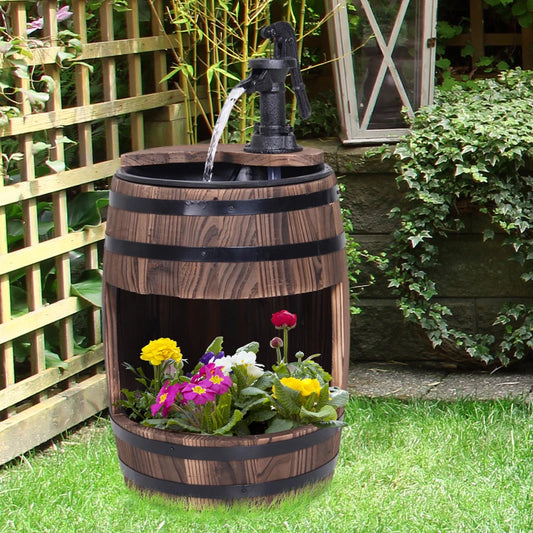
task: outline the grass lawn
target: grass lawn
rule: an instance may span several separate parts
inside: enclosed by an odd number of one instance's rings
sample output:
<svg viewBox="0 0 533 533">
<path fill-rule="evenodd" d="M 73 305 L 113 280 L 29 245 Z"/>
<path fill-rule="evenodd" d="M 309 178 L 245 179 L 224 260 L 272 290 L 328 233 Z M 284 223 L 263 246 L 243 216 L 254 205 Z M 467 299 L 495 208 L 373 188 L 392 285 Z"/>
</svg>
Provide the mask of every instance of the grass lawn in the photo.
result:
<svg viewBox="0 0 533 533">
<path fill-rule="evenodd" d="M 101 418 L 58 441 L 43 452 L 32 454 L 0 468 L 0 532 L 33 533 L 134 533 L 178 532 L 207 533 L 300 532 L 304 533 L 399 532 L 533 532 L 533 407 L 517 401 L 479 402 L 420 402 L 406 403 L 394 400 L 351 399 L 347 413 L 348 427 L 344 429 L 340 456 L 334 479 L 326 489 L 293 497 L 269 508 L 242 506 L 189 511 L 179 503 L 155 497 L 143 497 L 125 487 L 118 463 L 111 429 L 106 419 Z"/>
</svg>

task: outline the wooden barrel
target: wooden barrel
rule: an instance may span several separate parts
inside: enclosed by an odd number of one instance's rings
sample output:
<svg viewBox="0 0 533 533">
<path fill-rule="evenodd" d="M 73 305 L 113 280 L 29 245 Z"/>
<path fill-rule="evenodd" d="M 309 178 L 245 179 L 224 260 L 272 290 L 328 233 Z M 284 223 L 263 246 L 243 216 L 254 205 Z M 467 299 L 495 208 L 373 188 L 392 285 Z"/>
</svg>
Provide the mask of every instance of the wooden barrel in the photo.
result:
<svg viewBox="0 0 533 533">
<path fill-rule="evenodd" d="M 339 447 L 341 432 L 340 428 L 328 428 L 318 429 L 313 426 L 306 426 L 292 430 L 273 434 L 244 437 L 220 437 L 173 432 L 148 428 L 131 421 L 123 414 L 116 414 L 111 418 L 120 462 L 124 476 L 128 483 L 142 490 L 162 493 L 181 498 L 195 506 L 248 499 L 268 502 L 281 495 L 297 491 L 307 486 L 327 481 L 333 476 Z"/>
<path fill-rule="evenodd" d="M 282 435 L 241 438 L 200 437 L 145 428 L 129 421 L 116 406 L 122 388 L 136 388 L 133 376 L 125 370 L 124 363 L 140 366 L 139 351 L 151 338 L 166 337 L 174 338 L 193 367 L 213 337 L 223 335 L 227 354 L 253 340 L 260 342 L 259 362 L 269 366 L 275 361 L 275 352 L 269 348 L 269 341 L 276 333 L 270 321 L 271 314 L 284 308 L 298 315 L 298 326 L 291 333 L 292 352 L 323 353 L 320 363 L 333 375 L 333 384 L 346 388 L 349 353 L 349 309 L 345 243 L 336 176 L 321 160 L 321 153 L 307 150 L 279 157 L 244 153 L 234 146 L 220 146 L 213 182 L 201 181 L 206 148 L 178 147 L 137 152 L 122 157 L 123 166 L 114 176 L 111 187 L 104 255 L 104 335 L 110 402 L 120 457 L 126 478 L 134 484 L 173 494 L 191 484 L 191 497 L 198 497 L 203 460 L 215 465 L 216 449 L 234 446 L 236 454 L 249 449 L 245 458 L 235 457 L 226 470 L 216 467 L 207 477 L 214 487 L 209 493 L 222 491 L 233 496 L 244 488 L 258 484 L 249 494 L 297 488 L 298 484 L 328 477 L 338 451 L 339 432 L 305 428 Z M 169 443 L 178 455 L 150 452 L 149 440 Z M 283 179 L 269 181 L 260 179 L 270 165 L 280 167 Z M 185 456 L 195 447 L 205 448 L 202 458 L 188 464 Z M 289 447 L 289 442 L 301 438 L 309 443 L 309 448 Z M 246 181 L 240 181 L 241 167 L 246 167 Z M 200 472 L 189 478 L 183 472 Z"/>
</svg>

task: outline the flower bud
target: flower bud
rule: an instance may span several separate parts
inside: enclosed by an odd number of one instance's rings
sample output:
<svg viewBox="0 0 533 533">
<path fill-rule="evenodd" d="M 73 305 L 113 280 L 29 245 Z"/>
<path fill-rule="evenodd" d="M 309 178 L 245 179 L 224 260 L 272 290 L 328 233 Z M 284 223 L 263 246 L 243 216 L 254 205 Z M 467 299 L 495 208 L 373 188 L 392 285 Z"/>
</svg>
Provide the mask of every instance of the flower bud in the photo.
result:
<svg viewBox="0 0 533 533">
<path fill-rule="evenodd" d="M 277 348 L 281 348 L 283 345 L 283 341 L 282 339 L 278 337 L 273 337 L 270 342 L 270 346 L 275 349 Z"/>
</svg>

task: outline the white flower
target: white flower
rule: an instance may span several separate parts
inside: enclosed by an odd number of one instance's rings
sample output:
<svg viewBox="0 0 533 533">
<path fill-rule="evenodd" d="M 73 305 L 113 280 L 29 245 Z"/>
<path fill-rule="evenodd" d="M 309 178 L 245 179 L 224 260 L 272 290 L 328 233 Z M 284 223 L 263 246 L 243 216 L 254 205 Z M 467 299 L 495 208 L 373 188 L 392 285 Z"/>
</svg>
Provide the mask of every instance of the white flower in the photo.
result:
<svg viewBox="0 0 533 533">
<path fill-rule="evenodd" d="M 248 375 L 253 378 L 257 378 L 262 375 L 265 371 L 261 368 L 265 366 L 264 365 L 256 363 L 256 354 L 251 351 L 238 351 L 235 355 L 231 356 L 232 364 L 234 366 L 244 366 L 246 370 Z"/>
<path fill-rule="evenodd" d="M 227 356 L 216 359 L 209 361 L 214 363 L 216 367 L 221 367 L 222 370 L 225 375 L 229 375 L 231 371 L 233 365 L 232 356 Z"/>
</svg>

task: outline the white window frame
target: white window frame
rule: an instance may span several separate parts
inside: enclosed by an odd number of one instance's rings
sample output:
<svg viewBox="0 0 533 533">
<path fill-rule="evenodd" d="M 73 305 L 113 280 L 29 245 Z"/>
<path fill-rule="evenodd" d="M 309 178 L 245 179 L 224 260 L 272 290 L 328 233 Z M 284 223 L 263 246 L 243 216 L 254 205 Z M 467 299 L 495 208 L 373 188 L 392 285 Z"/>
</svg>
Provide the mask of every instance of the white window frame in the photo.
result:
<svg viewBox="0 0 533 533">
<path fill-rule="evenodd" d="M 372 11 L 371 0 L 359 0 L 373 32 L 377 44 L 383 56 L 376 80 L 367 105 L 363 111 L 358 109 L 356 90 L 356 82 L 352 59 L 352 47 L 349 30 L 347 2 L 352 0 L 326 0 L 326 5 L 331 14 L 329 21 L 330 48 L 334 59 L 334 74 L 337 103 L 341 125 L 340 138 L 344 144 L 370 144 L 394 142 L 410 131 L 406 128 L 376 129 L 368 129 L 368 125 L 387 71 L 390 73 L 408 115 L 412 116 L 415 110 L 408 96 L 393 59 L 393 53 L 409 3 L 417 0 L 390 0 L 398 2 L 398 12 L 388 42 L 384 38 L 378 23 Z M 423 0 L 423 18 L 420 37 L 422 45 L 419 86 L 421 106 L 432 104 L 434 92 L 435 63 L 436 24 L 437 0 Z"/>
</svg>

